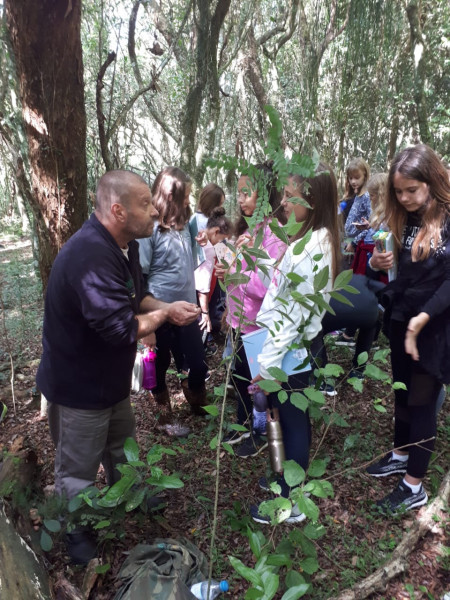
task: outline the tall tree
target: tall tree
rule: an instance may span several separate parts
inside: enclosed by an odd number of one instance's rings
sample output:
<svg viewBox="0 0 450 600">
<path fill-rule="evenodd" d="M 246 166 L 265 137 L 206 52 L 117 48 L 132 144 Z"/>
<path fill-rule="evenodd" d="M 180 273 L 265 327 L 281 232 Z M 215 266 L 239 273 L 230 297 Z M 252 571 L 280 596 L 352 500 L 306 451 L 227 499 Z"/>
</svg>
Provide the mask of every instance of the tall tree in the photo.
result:
<svg viewBox="0 0 450 600">
<path fill-rule="evenodd" d="M 39 244 L 39 266 L 42 280 L 45 288 L 54 258 L 65 241 L 81 226 L 87 214 L 86 122 L 84 99 L 83 66 L 80 36 L 81 14 L 81 0 L 5 0 L 7 24 L 15 60 L 20 90 L 24 123 L 27 138 L 31 181 L 31 193 L 29 197 L 35 220 Z"/>
</svg>

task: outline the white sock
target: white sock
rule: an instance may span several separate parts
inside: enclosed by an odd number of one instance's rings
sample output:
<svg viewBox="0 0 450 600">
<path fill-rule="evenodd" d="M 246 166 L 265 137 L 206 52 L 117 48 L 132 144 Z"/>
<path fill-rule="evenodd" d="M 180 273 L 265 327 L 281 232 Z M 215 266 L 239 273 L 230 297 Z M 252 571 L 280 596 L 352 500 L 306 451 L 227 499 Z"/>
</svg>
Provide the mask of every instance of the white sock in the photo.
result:
<svg viewBox="0 0 450 600">
<path fill-rule="evenodd" d="M 394 451 L 392 451 L 392 460 L 398 460 L 396 461 L 406 462 L 408 459 L 409 454 L 403 455 L 398 454 Z"/>
<path fill-rule="evenodd" d="M 403 483 L 411 489 L 414 494 L 420 493 L 419 492 L 422 484 L 420 483 L 416 485 L 414 485 L 408 482 L 404 479 L 403 478 Z"/>
</svg>

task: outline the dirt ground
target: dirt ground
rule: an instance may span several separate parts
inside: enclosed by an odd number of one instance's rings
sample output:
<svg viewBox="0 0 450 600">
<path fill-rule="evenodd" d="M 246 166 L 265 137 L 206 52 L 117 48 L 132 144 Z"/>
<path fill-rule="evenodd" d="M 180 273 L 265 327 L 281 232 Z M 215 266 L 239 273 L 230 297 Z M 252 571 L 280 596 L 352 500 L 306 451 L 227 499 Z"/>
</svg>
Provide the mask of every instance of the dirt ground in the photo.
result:
<svg viewBox="0 0 450 600">
<path fill-rule="evenodd" d="M 364 464 L 390 448 L 393 426 L 392 395 L 378 382 L 370 380 L 365 383 L 363 393 L 358 393 L 343 381 L 338 383 L 338 397 L 326 399 L 347 422 L 348 427 L 331 427 L 324 437 L 324 425 L 313 426 L 313 453 L 319 447 L 319 456 L 329 458 L 327 472 L 334 488 L 334 498 L 318 500 L 321 521 L 327 528 L 327 534 L 317 542 L 320 570 L 312 576 L 313 590 L 306 598 L 325 599 L 353 585 L 382 564 L 414 521 L 418 512 L 411 512 L 397 519 L 382 518 L 374 514 L 373 501 L 388 493 L 396 483 L 395 477 L 374 481 L 364 473 Z M 138 440 L 143 456 L 156 443 L 176 449 L 176 456 L 167 459 L 163 468 L 179 474 L 186 486 L 166 494 L 168 505 L 163 517 L 138 519 L 132 513 L 123 525 L 124 536 L 103 545 L 101 559 L 112 566 L 107 573 L 96 578 L 90 599 L 112 600 L 121 583 L 115 578 L 128 552 L 135 544 L 149 542 L 155 538 L 188 538 L 209 557 L 217 465 L 215 450 L 210 448 L 210 441 L 217 432 L 217 420 L 211 417 L 193 417 L 184 399 L 176 375 L 169 374 L 169 387 L 175 412 L 178 419 L 192 428 L 192 434 L 186 439 L 175 441 L 157 430 L 158 408 L 148 392 L 144 391 L 132 395 L 137 421 Z M 35 376 L 41 351 L 42 302 L 32 270 L 32 258 L 29 242 L 0 241 L 2 318 L 0 340 L 0 400 L 8 409 L 0 424 L 0 449 L 6 454 L 14 441 L 21 437 L 37 452 L 38 460 L 34 492 L 25 512 L 42 501 L 44 488 L 53 484 L 54 453 L 46 420 L 40 417 L 39 396 L 35 388 Z M 223 450 L 220 455 L 216 546 L 212 557 L 214 577 L 228 579 L 231 588 L 226 597 L 235 600 L 244 599 L 248 584 L 233 571 L 227 557 L 232 554 L 251 567 L 255 562 L 246 537 L 230 526 L 230 510 L 247 516 L 250 505 L 266 498 L 257 483 L 259 477 L 267 472 L 268 464 L 267 450 L 255 458 L 241 459 Z M 411 556 L 407 572 L 390 583 L 384 593 L 373 594 L 372 598 L 399 599 L 440 599 L 450 590 L 448 549 L 449 541 L 440 531 L 422 539 Z M 437 447 L 424 484 L 430 497 L 434 497 L 449 465 L 450 410 L 448 400 L 439 416 Z M 56 539 L 53 549 L 41 556 L 54 584 L 64 578 L 81 588 L 85 570 L 71 566 L 61 539 Z M 212 376 L 206 385 L 211 392 L 224 381 L 225 374 L 220 351 L 208 361 Z M 350 351 L 331 349 L 331 358 L 346 369 L 350 367 Z M 35 522 L 26 518 L 22 522 L 22 533 L 35 543 L 40 532 L 33 529 Z M 281 539 L 289 525 L 281 525 L 273 534 L 275 541 Z M 386 413 L 375 411 L 373 401 L 381 397 Z M 227 420 L 233 421 L 234 400 L 228 399 Z M 267 534 L 270 528 L 260 525 L 261 529 Z M 448 514 L 438 516 L 448 521 Z"/>
</svg>

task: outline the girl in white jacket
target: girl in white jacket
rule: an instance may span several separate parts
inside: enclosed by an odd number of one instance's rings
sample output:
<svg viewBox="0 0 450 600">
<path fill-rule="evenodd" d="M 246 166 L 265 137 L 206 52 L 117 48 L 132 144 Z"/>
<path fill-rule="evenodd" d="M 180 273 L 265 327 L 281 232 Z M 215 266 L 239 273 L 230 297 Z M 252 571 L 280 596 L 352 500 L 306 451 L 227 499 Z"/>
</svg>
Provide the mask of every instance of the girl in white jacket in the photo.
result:
<svg viewBox="0 0 450 600">
<path fill-rule="evenodd" d="M 311 370 L 304 341 L 313 339 L 319 332 L 325 310 L 313 301 L 304 301 L 305 294 L 315 294 L 314 277 L 327 266 L 329 272 L 323 271 L 323 285 L 319 292 L 327 303 L 340 262 L 337 186 L 334 174 L 328 165 L 320 163 L 313 178 L 304 179 L 297 175 L 291 175 L 285 188 L 282 204 L 287 217 L 293 214 L 297 223 L 303 223 L 299 232 L 293 237 L 272 281 L 257 317 L 257 323 L 269 330 L 258 359 L 260 373 L 253 381 L 264 379 L 274 379 L 269 370 L 272 366 L 282 368 L 283 359 L 290 349 L 295 351 L 296 364 L 304 366 L 288 376 L 288 383 L 282 385 L 288 392 L 308 387 Z M 279 402 L 278 393 L 269 395 L 269 404 L 278 409 L 283 435 L 286 459 L 295 461 L 306 470 L 308 466 L 311 431 L 308 410 L 302 410 L 290 402 L 290 395 L 284 403 Z M 260 513 L 257 506 L 251 508 L 252 517 L 259 522 L 270 522 L 270 518 Z M 304 516 L 295 505 L 287 522 L 299 522 Z M 289 487 L 281 475 L 279 479 L 283 497 L 289 497 Z M 305 243 L 304 249 L 298 253 Z"/>
</svg>

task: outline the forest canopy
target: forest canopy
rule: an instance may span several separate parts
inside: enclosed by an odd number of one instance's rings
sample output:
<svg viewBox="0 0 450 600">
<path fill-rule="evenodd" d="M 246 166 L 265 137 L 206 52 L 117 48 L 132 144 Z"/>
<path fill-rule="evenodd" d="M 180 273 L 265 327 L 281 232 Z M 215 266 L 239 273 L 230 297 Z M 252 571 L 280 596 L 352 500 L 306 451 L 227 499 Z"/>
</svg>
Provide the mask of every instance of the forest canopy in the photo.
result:
<svg viewBox="0 0 450 600">
<path fill-rule="evenodd" d="M 405 145 L 426 142 L 448 160 L 450 129 L 449 108 L 450 84 L 450 9 L 447 0 L 291 0 L 285 4 L 264 0 L 200 0 L 183 2 L 62 0 L 36 2 L 32 0 L 8 0 L 0 5 L 2 15 L 0 131 L 2 157 L 0 175 L 1 196 L 0 216 L 15 215 L 21 205 L 33 217 L 42 256 L 40 264 L 43 279 L 60 245 L 80 226 L 99 175 L 111 168 L 133 168 L 151 181 L 164 164 L 179 165 L 193 177 L 194 190 L 213 180 L 224 186 L 230 198 L 234 199 L 235 174 L 206 167 L 208 159 L 224 154 L 256 161 L 263 159 L 269 124 L 264 106 L 271 105 L 278 111 L 283 125 L 285 152 L 317 153 L 333 166 L 341 180 L 346 163 L 353 156 L 362 155 L 375 171 L 384 171 L 395 153 Z M 30 113 L 42 118 L 43 130 L 37 137 L 30 124 Z"/>
</svg>

